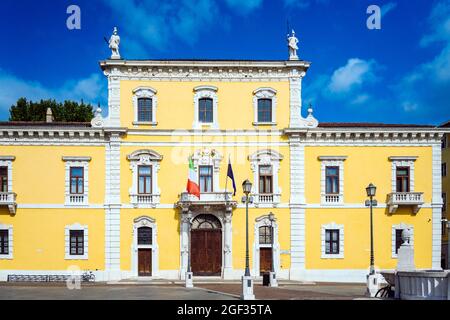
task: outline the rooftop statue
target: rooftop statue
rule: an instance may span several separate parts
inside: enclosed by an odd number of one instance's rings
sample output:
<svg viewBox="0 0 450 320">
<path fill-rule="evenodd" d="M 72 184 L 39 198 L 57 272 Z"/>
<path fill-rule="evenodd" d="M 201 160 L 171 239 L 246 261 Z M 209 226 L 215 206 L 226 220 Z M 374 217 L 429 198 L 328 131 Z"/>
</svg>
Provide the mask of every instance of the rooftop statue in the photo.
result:
<svg viewBox="0 0 450 320">
<path fill-rule="evenodd" d="M 288 34 L 287 36 L 289 53 L 289 60 L 299 60 L 297 53 L 298 48 L 298 44 L 299 40 L 298 39 L 295 35 L 295 31 L 293 29 L 291 35 Z"/>
<path fill-rule="evenodd" d="M 119 51 L 120 39 L 119 34 L 118 36 L 118 31 L 117 27 L 114 27 L 113 34 L 112 34 L 108 43 L 109 43 L 109 48 L 112 50 L 111 59 L 121 59 Z"/>
</svg>

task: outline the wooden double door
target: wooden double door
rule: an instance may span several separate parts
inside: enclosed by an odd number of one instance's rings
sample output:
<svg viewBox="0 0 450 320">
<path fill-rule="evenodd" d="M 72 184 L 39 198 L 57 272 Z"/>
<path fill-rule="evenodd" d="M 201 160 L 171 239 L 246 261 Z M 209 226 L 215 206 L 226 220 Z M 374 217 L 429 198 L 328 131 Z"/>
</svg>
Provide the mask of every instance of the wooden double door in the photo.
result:
<svg viewBox="0 0 450 320">
<path fill-rule="evenodd" d="M 191 266 L 193 274 L 197 276 L 221 276 L 222 260 L 222 233 L 220 229 L 197 229 L 191 231 Z"/>
<path fill-rule="evenodd" d="M 138 249 L 138 275 L 141 276 L 151 276 L 152 274 L 152 249 Z"/>
<path fill-rule="evenodd" d="M 260 275 L 263 275 L 263 273 L 270 272 L 272 269 L 272 249 L 270 248 L 266 248 L 260 247 L 260 261 L 259 259 L 260 265 Z"/>
</svg>

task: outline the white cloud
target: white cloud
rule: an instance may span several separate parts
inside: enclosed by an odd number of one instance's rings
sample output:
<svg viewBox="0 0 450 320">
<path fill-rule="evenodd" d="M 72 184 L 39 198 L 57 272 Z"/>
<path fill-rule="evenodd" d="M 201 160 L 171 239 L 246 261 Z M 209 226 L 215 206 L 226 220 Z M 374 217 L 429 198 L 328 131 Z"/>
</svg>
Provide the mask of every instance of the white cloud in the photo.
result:
<svg viewBox="0 0 450 320">
<path fill-rule="evenodd" d="M 419 65 L 401 79 L 399 83 L 394 89 L 398 94 L 398 99 L 405 112 L 426 116 L 431 121 L 439 122 L 445 120 L 443 117 L 448 117 L 448 101 L 450 101 L 450 0 L 444 0 L 438 2 L 434 5 L 428 20 L 431 32 L 425 35 L 420 41 L 420 45 L 425 46 L 436 44 L 440 49 L 432 59 Z"/>
<path fill-rule="evenodd" d="M 256 9 L 260 7 L 263 1 L 264 0 L 225 0 L 225 1 L 230 8 L 236 10 L 238 14 L 239 13 L 244 13 L 244 14 L 248 12 Z"/>
<path fill-rule="evenodd" d="M 352 58 L 348 60 L 346 65 L 335 70 L 331 77 L 330 81 L 328 85 L 328 89 L 331 94 L 343 94 L 348 93 L 356 88 L 361 87 L 365 83 L 369 82 L 373 82 L 376 78 L 374 71 L 374 60 L 370 60 L 368 61 L 357 58 Z"/>
<path fill-rule="evenodd" d="M 330 1 L 328 0 L 284 0 L 284 4 L 286 8 L 287 7 L 299 9 L 305 9 L 309 7 L 313 3 L 322 4 L 326 4 Z"/>
<path fill-rule="evenodd" d="M 125 58 L 129 57 L 136 58 L 148 58 L 147 52 L 155 50 L 162 51 L 173 50 L 179 42 L 190 45 L 197 43 L 203 33 L 207 32 L 212 25 L 226 29 L 229 18 L 226 13 L 220 11 L 219 3 L 228 6 L 233 14 L 244 15 L 259 8 L 264 0 L 163 0 L 150 0 L 146 1 L 134 0 L 103 0 L 104 5 L 112 11 L 113 16 L 117 17 L 117 25 L 119 29 L 119 33 L 122 37 L 122 54 Z"/>
<path fill-rule="evenodd" d="M 54 99 L 58 101 L 63 101 L 67 99 L 78 101 L 82 99 L 87 103 L 95 105 L 99 102 L 103 104 L 103 109 L 105 109 L 106 99 L 106 80 L 98 74 L 92 74 L 86 78 L 75 80 L 71 80 L 64 83 L 61 87 L 55 88 L 47 87 L 36 81 L 27 81 L 5 71 L 0 68 L 0 113 L 6 113 L 9 109 L 20 97 L 24 97 L 30 100 L 36 101 L 42 99 Z"/>
<path fill-rule="evenodd" d="M 442 0 L 444 1 L 437 2 L 433 8 L 429 17 L 428 22 L 431 28 L 432 32 L 429 33 L 423 36 L 420 43 L 423 46 L 427 46 L 433 43 L 440 42 L 446 43 L 450 42 L 450 0 Z"/>
<path fill-rule="evenodd" d="M 389 2 L 381 7 L 381 15 L 384 16 L 397 7 L 397 3 L 393 2 Z"/>
<path fill-rule="evenodd" d="M 137 0 L 103 0 L 104 4 L 112 10 L 114 16 L 118 17 L 119 34 L 123 34 L 123 44 L 129 41 L 134 42 L 133 49 L 138 47 L 141 52 L 141 46 L 145 48 L 149 47 L 159 49 L 173 48 L 175 42 L 182 41 L 185 43 L 192 44 L 196 42 L 201 31 L 205 29 L 216 20 L 218 13 L 217 1 L 201 0 L 192 1 L 188 0 L 177 1 L 173 0 L 158 1 L 160 0 L 139 1 Z M 132 51 L 124 45 L 123 46 L 125 53 Z"/>
<path fill-rule="evenodd" d="M 364 93 L 357 95 L 350 103 L 354 105 L 363 104 L 367 102 L 370 98 L 370 95 L 366 94 L 367 93 Z"/>
</svg>

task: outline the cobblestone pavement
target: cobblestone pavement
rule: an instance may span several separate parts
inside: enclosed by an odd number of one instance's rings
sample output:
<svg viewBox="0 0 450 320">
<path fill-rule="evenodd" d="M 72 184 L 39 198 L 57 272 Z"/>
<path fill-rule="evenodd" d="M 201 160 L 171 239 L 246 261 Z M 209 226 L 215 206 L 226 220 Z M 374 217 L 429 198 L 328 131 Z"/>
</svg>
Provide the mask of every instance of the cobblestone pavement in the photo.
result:
<svg viewBox="0 0 450 320">
<path fill-rule="evenodd" d="M 241 283 L 198 283 L 194 289 L 186 289 L 182 284 L 105 284 L 99 283 L 82 285 L 81 290 L 68 290 L 65 284 L 57 283 L 44 284 L 32 283 L 6 283 L 0 284 L 0 300 L 38 299 L 43 300 L 53 299 L 62 300 L 139 300 L 237 300 L 241 293 Z M 365 299 L 365 284 L 339 284 L 335 283 L 301 284 L 296 283 L 282 284 L 277 288 L 264 287 L 256 282 L 254 289 L 255 299 L 270 300 L 338 300 Z"/>
<path fill-rule="evenodd" d="M 13 285 L 0 285 L 0 300 L 236 300 L 237 298 L 229 295 L 213 292 L 199 288 L 187 289 L 181 286 L 173 285 L 166 286 L 144 285 L 100 285 L 96 284 L 82 285 L 81 289 L 76 289 L 70 290 L 63 284 L 54 285 L 44 284 L 17 284 Z"/>
<path fill-rule="evenodd" d="M 291 284 L 281 285 L 276 288 L 265 287 L 259 284 L 254 284 L 254 293 L 256 299 L 298 300 L 348 300 L 365 298 L 365 285 L 355 284 L 327 284 L 313 284 L 309 285 L 299 284 Z M 233 295 L 239 296 L 241 292 L 241 284 L 198 284 L 199 287 Z"/>
</svg>

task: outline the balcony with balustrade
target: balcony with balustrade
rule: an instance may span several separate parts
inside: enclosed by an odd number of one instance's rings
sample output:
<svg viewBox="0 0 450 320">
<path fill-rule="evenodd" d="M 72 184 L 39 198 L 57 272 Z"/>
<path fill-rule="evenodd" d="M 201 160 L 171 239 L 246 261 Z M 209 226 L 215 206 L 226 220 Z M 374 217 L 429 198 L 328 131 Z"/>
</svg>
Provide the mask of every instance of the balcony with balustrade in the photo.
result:
<svg viewBox="0 0 450 320">
<path fill-rule="evenodd" d="M 16 193 L 12 192 L 0 192 L 0 207 L 7 207 L 11 215 L 16 213 L 17 206 L 16 199 Z"/>
<path fill-rule="evenodd" d="M 343 204 L 343 194 L 322 194 L 321 197 L 321 204 L 324 205 L 336 205 Z"/>
<path fill-rule="evenodd" d="M 154 208 L 158 204 L 160 203 L 160 194 L 132 194 L 134 193 L 130 194 L 130 201 L 132 205 L 136 208 L 142 206 L 149 206 Z"/>
<path fill-rule="evenodd" d="M 229 210 L 237 206 L 237 202 L 232 199 L 232 192 L 215 192 L 201 193 L 199 199 L 194 195 L 190 194 L 186 192 L 182 192 L 176 205 L 179 207 L 184 208 L 202 207 L 207 210 L 214 208 L 218 209 L 223 208 Z"/>
<path fill-rule="evenodd" d="M 255 206 L 256 207 L 268 205 L 276 207 L 280 202 L 281 196 L 281 194 L 277 193 L 269 193 L 271 194 L 265 193 L 261 193 L 259 194 L 250 194 L 253 198 L 253 202 Z"/>
<path fill-rule="evenodd" d="M 423 192 L 394 192 L 389 194 L 388 193 L 388 198 L 387 203 L 389 210 L 391 214 L 396 212 L 399 206 L 408 206 L 412 207 L 413 213 L 416 214 L 424 203 L 424 196 Z"/>
<path fill-rule="evenodd" d="M 66 194 L 65 201 L 65 205 L 68 206 L 84 206 L 88 205 L 88 198 L 87 194 Z"/>
</svg>

